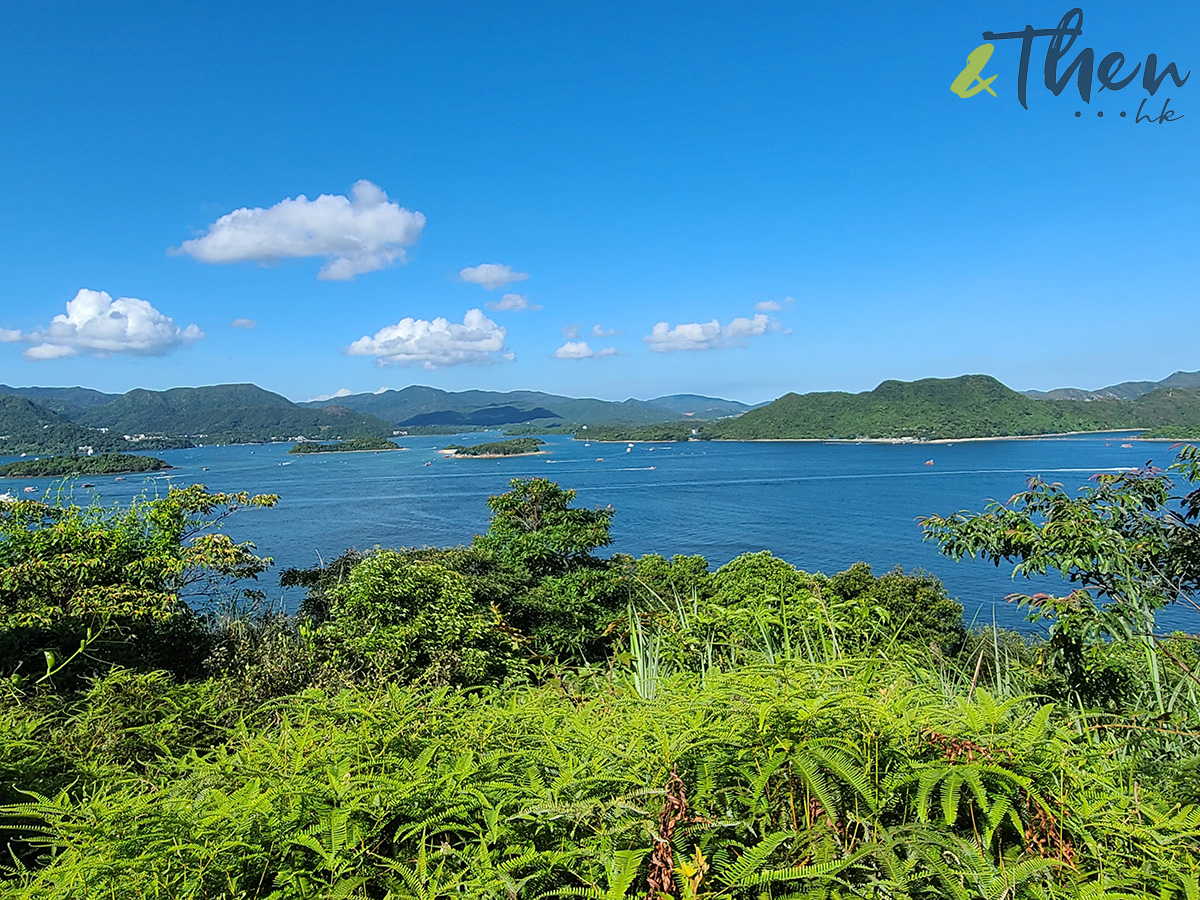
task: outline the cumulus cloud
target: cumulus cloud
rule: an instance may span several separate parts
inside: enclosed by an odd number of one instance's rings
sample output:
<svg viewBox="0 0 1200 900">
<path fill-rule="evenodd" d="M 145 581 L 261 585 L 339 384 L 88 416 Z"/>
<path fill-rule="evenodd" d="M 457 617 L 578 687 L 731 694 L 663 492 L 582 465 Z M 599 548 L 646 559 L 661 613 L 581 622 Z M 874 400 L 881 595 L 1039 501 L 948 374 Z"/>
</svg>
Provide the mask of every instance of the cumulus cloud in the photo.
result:
<svg viewBox="0 0 1200 900">
<path fill-rule="evenodd" d="M 108 293 L 82 289 L 66 305 L 66 314 L 55 315 L 50 325 L 27 333 L 8 329 L 0 330 L 0 340 L 32 344 L 22 353 L 29 360 L 46 360 L 80 356 L 105 357 L 122 353 L 138 356 L 161 356 L 177 347 L 189 344 L 204 337 L 204 332 L 193 324 L 181 329 L 171 317 L 165 315 L 144 300 L 133 298 L 113 299 Z"/>
<path fill-rule="evenodd" d="M 758 312 L 772 312 L 781 310 L 785 307 L 795 303 L 795 298 L 790 296 L 785 298 L 782 302 L 769 300 L 760 302 L 755 304 L 754 309 Z"/>
<path fill-rule="evenodd" d="M 497 360 L 512 360 L 514 355 L 505 349 L 506 329 L 488 318 L 480 309 L 470 309 L 459 325 L 439 316 L 431 321 L 406 317 L 396 324 L 384 327 L 373 336 L 364 336 L 350 345 L 345 352 L 357 356 L 374 356 L 381 365 L 392 364 L 404 366 L 419 365 L 427 370 L 463 364 L 482 365 Z"/>
<path fill-rule="evenodd" d="M 246 318 L 236 318 L 230 323 L 230 327 L 237 329 L 249 330 L 255 328 L 258 324 L 257 320 Z"/>
<path fill-rule="evenodd" d="M 554 352 L 553 357 L 560 359 L 578 359 L 601 358 L 617 354 L 617 348 L 610 347 L 593 350 L 586 341 L 568 341 Z"/>
<path fill-rule="evenodd" d="M 606 338 L 623 334 L 619 329 L 605 329 L 599 324 L 595 324 L 592 329 L 592 335 L 596 337 Z"/>
<path fill-rule="evenodd" d="M 370 181 L 360 180 L 351 188 L 350 197 L 324 194 L 311 201 L 305 195 L 283 200 L 269 208 L 241 208 L 217 219 L 203 236 L 189 240 L 169 252 L 187 254 L 206 263 L 262 262 L 269 263 L 291 258 L 321 257 L 326 260 L 317 277 L 326 280 L 351 280 L 357 275 L 378 270 L 406 260 L 405 248 L 418 241 L 426 221 L 425 216 L 389 201 L 385 192 Z"/>
<path fill-rule="evenodd" d="M 530 303 L 527 296 L 515 293 L 505 293 L 499 301 L 485 303 L 487 309 L 495 311 L 519 311 L 526 310 L 533 311 L 542 309 L 542 306 Z"/>
<path fill-rule="evenodd" d="M 734 319 L 727 325 L 721 325 L 717 319 L 704 323 L 682 323 L 672 327 L 665 321 L 654 325 L 651 334 L 643 339 L 653 352 L 696 351 L 745 346 L 747 339 L 780 330 L 778 321 L 760 313 L 751 318 L 739 317 Z"/>
<path fill-rule="evenodd" d="M 488 263 L 462 269 L 459 274 L 460 280 L 466 282 L 479 285 L 488 290 L 495 290 L 510 282 L 522 281 L 528 279 L 529 273 L 515 272 L 508 265 L 496 263 Z"/>
<path fill-rule="evenodd" d="M 563 337 L 568 340 L 574 340 L 579 339 L 581 327 L 579 324 L 569 324 L 561 328 L 561 332 Z"/>
</svg>

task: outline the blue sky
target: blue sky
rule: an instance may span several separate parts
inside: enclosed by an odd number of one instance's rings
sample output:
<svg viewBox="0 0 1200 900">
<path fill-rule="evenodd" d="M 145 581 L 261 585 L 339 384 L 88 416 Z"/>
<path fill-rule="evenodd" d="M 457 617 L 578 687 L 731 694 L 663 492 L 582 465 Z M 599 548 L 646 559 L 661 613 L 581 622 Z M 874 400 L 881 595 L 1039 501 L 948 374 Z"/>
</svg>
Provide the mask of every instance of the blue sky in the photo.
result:
<svg viewBox="0 0 1200 900">
<path fill-rule="evenodd" d="M 1055 26 L 1070 6 L 1050 3 L 778 3 L 466 4 L 44 3 L 7 5 L 0 15 L 0 239 L 0 382 L 126 390 L 249 380 L 296 399 L 420 383 L 451 389 L 533 389 L 617 399 L 690 391 L 759 402 L 789 391 L 870 389 L 881 380 L 989 372 L 1017 389 L 1099 385 L 1199 368 L 1200 78 L 1147 95 L 1140 82 L 1081 101 L 1073 84 L 1056 98 L 1041 83 L 1047 39 L 1033 44 L 1028 111 L 1016 101 L 1018 41 L 999 42 L 985 70 L 999 96 L 958 97 L 948 89 L 984 32 Z M 1200 9 L 1194 3 L 1085 3 L 1083 33 L 1072 50 L 1123 51 L 1129 69 L 1152 52 L 1184 73 L 1200 66 Z M 1134 123 L 1140 101 L 1157 116 L 1167 96 L 1180 121 Z"/>
</svg>

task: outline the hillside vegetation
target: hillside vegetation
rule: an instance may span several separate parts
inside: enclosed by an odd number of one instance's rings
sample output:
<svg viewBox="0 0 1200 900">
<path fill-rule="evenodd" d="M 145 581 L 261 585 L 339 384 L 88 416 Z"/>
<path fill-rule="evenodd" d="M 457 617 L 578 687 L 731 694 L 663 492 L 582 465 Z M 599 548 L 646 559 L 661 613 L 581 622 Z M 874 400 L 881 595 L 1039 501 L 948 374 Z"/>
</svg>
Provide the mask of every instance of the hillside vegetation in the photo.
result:
<svg viewBox="0 0 1200 900">
<path fill-rule="evenodd" d="M 564 425 L 660 422 L 686 416 L 706 419 L 738 414 L 751 408 L 740 402 L 692 395 L 672 395 L 649 400 L 605 401 L 587 398 L 573 398 L 534 391 L 471 391 L 449 392 L 425 386 L 412 386 L 399 390 L 389 390 L 374 394 L 356 394 L 340 398 L 338 402 L 358 411 L 374 415 L 404 427 L 491 427 L 499 425 L 519 425 L 544 428 Z"/>
<path fill-rule="evenodd" d="M 831 439 L 892 438 L 945 439 L 1010 436 L 1139 428 L 1200 426 L 1200 389 L 1160 389 L 1133 400 L 1036 400 L 1011 390 L 990 376 L 973 375 L 950 379 L 928 379 L 912 382 L 885 381 L 874 390 L 858 394 L 832 393 L 791 394 L 736 418 L 701 426 L 701 437 L 724 439 Z"/>
<path fill-rule="evenodd" d="M 449 444 L 444 449 L 452 452 L 454 457 L 502 457 L 528 455 L 537 453 L 544 442 L 538 439 L 526 437 L 494 442 L 486 442 L 469 446 L 458 444 Z"/>
<path fill-rule="evenodd" d="M 317 454 L 342 452 L 391 451 L 403 449 L 392 441 L 380 438 L 361 438 L 352 440 L 330 443 L 324 443 L 308 441 L 297 443 L 288 450 L 289 454 Z"/>
<path fill-rule="evenodd" d="M 1096 390 L 1089 390 L 1074 388 L 1061 388 L 1048 391 L 1024 391 L 1027 396 L 1043 399 L 1096 400 L 1105 399 L 1119 399 L 1132 400 L 1156 390 L 1168 388 L 1200 388 L 1200 371 L 1189 372 L 1177 371 L 1171 375 L 1157 382 L 1143 381 L 1132 381 L 1120 383 Z"/>
<path fill-rule="evenodd" d="M 337 403 L 299 404 L 250 384 L 152 391 L 134 390 L 115 398 L 81 388 L 20 388 L 21 396 L 0 392 L 0 453 L 72 453 L 85 446 L 100 451 L 165 449 L 199 443 L 257 442 L 296 439 L 323 441 L 390 438 L 397 430 L 431 435 L 504 426 L 509 434 L 574 433 L 580 438 L 602 440 L 671 440 L 692 437 L 735 440 L 766 439 L 957 438 L 1012 436 L 1115 429 L 1164 429 L 1151 434 L 1191 436 L 1200 432 L 1200 387 L 1163 386 L 1189 384 L 1188 373 L 1178 373 L 1135 399 L 1050 400 L 1021 395 L 984 374 L 909 382 L 885 381 L 872 391 L 855 394 L 836 392 L 786 395 L 770 404 L 751 409 L 743 404 L 692 395 L 616 403 L 531 392 L 446 392 L 424 387 L 340 398 Z M 37 396 L 63 410 L 60 414 L 28 398 Z M 135 443 L 123 436 L 141 436 Z"/>
<path fill-rule="evenodd" d="M 0 466 L 0 477 L 67 477 L 85 475 L 127 474 L 158 471 L 174 468 L 163 460 L 151 457 L 117 453 L 107 453 L 88 456 L 76 455 L 17 461 Z"/>
<path fill-rule="evenodd" d="M 77 388 L 63 389 L 33 388 L 12 389 L 25 396 L 0 391 L 0 453 L 71 453 L 88 446 L 100 451 L 172 449 L 202 443 L 248 443 L 303 438 L 317 440 L 367 437 L 390 438 L 394 427 L 383 421 L 334 404 L 316 408 L 299 407 L 285 398 L 250 384 L 151 391 L 137 389 L 115 397 Z M 60 414 L 29 398 L 34 396 L 63 410 Z"/>
<path fill-rule="evenodd" d="M 746 554 L 713 571 L 701 556 L 599 556 L 610 543 L 614 510 L 575 507 L 573 494 L 544 479 L 517 479 L 487 502 L 491 523 L 465 547 L 350 551 L 323 567 L 284 572 L 280 582 L 307 592 L 295 617 L 261 606 L 268 561 L 222 531 L 243 507 L 271 508 L 279 498 L 187 488 L 122 508 L 0 504 L 0 826 L 5 836 L 0 897 L 45 900 L 145 897 L 245 900 L 517 898 L 724 900 L 947 897 L 957 900 L 1193 900 L 1200 885 L 1200 653 L 1193 638 L 1159 634 L 1155 614 L 1169 603 L 1195 603 L 1200 585 L 1200 453 L 1186 448 L 1172 470 L 1102 474 L 1079 496 L 1038 480 L 1004 506 L 927 518 L 924 531 L 951 557 L 976 556 L 1067 577 L 1066 596 L 1021 598 L 1047 638 L 965 628 L 961 608 L 930 575 L 874 572 L 862 563 L 834 575 L 803 572 L 766 552 Z"/>
<path fill-rule="evenodd" d="M 22 397 L 0 393 L 0 455 L 16 455 L 26 453 L 38 453 L 75 454 L 88 448 L 98 451 L 153 450 L 184 448 L 192 446 L 192 442 L 184 438 L 153 437 L 129 442 L 119 434 L 81 426 L 50 410 Z"/>
<path fill-rule="evenodd" d="M 161 392 L 133 390 L 106 405 L 93 407 L 80 416 L 79 422 L 96 427 L 104 427 L 126 434 L 150 433 L 202 437 L 208 442 L 250 442 L 280 440 L 301 436 L 312 439 L 326 439 L 391 436 L 393 428 L 387 423 L 336 405 L 314 408 L 301 408 L 281 396 L 249 384 L 194 388 L 179 388 Z"/>
</svg>

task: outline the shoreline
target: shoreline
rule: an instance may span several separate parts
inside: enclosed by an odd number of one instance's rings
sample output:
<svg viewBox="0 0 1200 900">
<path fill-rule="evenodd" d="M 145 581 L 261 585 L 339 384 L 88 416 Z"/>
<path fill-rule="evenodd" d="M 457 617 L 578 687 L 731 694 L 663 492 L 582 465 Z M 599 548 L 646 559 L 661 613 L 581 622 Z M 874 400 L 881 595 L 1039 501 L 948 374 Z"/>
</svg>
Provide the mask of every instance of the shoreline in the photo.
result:
<svg viewBox="0 0 1200 900">
<path fill-rule="evenodd" d="M 670 439 L 651 441 L 642 439 L 628 440 L 604 439 L 583 439 L 584 443 L 623 444 L 735 443 L 794 443 L 853 444 L 924 445 L 947 444 L 966 442 L 1036 440 L 1050 438 L 1109 435 L 1122 435 L 1122 440 L 1136 440 L 1148 442 L 1158 442 L 1185 443 L 1200 440 L 1200 438 L 1187 439 L 1169 438 L 1143 438 L 1139 434 L 1129 435 L 1127 430 L 1102 430 L 1098 431 L 1080 431 L 1019 435 L 979 436 L 954 438 L 921 439 L 913 438 L 766 438 L 750 439 L 716 438 L 697 440 L 678 440 Z M 1143 431 L 1147 429 L 1132 429 Z"/>
<path fill-rule="evenodd" d="M 34 475 L 12 474 L 0 474 L 0 478 L 6 479 L 55 478 L 53 479 L 99 477 L 147 474 L 178 469 L 176 466 L 168 465 L 163 467 L 148 469 L 127 469 L 98 472 L 62 472 L 55 474 L 38 474 Z"/>
</svg>

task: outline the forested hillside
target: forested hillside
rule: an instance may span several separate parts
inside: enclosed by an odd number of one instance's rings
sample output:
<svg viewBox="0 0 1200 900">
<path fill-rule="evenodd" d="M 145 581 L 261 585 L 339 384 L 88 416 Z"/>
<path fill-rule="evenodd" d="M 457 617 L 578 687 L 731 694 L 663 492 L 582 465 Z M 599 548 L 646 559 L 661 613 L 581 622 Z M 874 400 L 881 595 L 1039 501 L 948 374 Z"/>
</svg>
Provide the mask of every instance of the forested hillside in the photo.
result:
<svg viewBox="0 0 1200 900">
<path fill-rule="evenodd" d="M 701 426 L 700 437 L 723 439 L 831 439 L 894 438 L 942 439 L 1011 436 L 1114 429 L 1144 429 L 1167 426 L 1200 435 L 1200 389 L 1161 389 L 1132 400 L 1039 400 L 1014 392 L 990 376 L 973 375 L 950 379 L 928 379 L 912 382 L 885 381 L 874 390 L 857 394 L 833 393 L 790 394 L 739 417 Z"/>
<path fill-rule="evenodd" d="M 450 392 L 424 386 L 412 386 L 399 390 L 389 390 L 374 394 L 356 394 L 336 399 L 339 404 L 396 423 L 415 426 L 500 425 L 537 422 L 545 426 L 571 424 L 654 423 L 685 416 L 707 419 L 739 414 L 750 408 L 747 404 L 696 395 L 673 395 L 650 400 L 607 401 L 585 398 L 574 398 L 534 391 L 495 392 L 478 390 Z"/>
<path fill-rule="evenodd" d="M 68 411 L 61 415 L 23 397 L 0 392 L 0 434 L 10 434 L 8 442 L 0 442 L 0 452 L 73 452 L 80 446 L 93 446 L 96 450 L 158 449 L 202 443 L 258 442 L 295 438 L 330 439 L 391 436 L 395 428 L 388 423 L 337 405 L 303 409 L 282 396 L 248 384 L 151 391 L 137 389 L 104 402 L 93 392 L 79 393 L 81 389 L 21 389 L 23 393 L 43 396 Z M 145 435 L 149 438 L 130 443 L 123 437 Z"/>
</svg>

